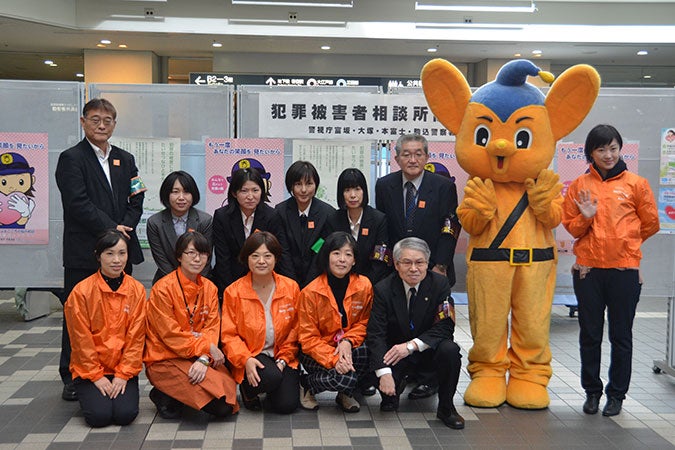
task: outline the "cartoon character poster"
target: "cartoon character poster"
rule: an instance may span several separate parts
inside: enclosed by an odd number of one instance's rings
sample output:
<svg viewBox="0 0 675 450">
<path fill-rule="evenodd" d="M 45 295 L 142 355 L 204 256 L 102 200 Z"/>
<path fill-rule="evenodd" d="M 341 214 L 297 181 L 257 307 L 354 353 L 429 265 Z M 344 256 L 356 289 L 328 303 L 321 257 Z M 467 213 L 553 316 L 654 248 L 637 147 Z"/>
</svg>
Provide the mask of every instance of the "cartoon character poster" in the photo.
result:
<svg viewBox="0 0 675 450">
<path fill-rule="evenodd" d="M 216 209 L 227 204 L 227 193 L 232 174 L 238 169 L 251 167 L 258 170 L 267 184 L 269 196 L 269 205 L 273 206 L 284 200 L 285 185 L 284 180 L 285 175 L 284 166 L 284 139 L 247 138 L 239 139 L 211 138 L 205 140 L 206 190 L 206 212 L 213 214 Z"/>
<path fill-rule="evenodd" d="M 464 189 L 468 179 L 468 175 L 459 165 L 456 159 L 455 146 L 455 140 L 451 141 L 437 141 L 429 142 L 429 159 L 425 167 L 426 170 L 448 177 L 454 182 L 457 188 L 458 204 L 461 203 L 464 196 Z M 396 141 L 390 142 L 390 169 L 392 173 L 401 169 L 395 159 L 395 147 Z M 457 242 L 456 253 L 465 253 L 468 245 L 468 238 L 466 233 L 462 232 Z"/>
<path fill-rule="evenodd" d="M 48 133 L 0 133 L 0 244 L 49 244 L 49 181 L 48 158 Z"/>
<path fill-rule="evenodd" d="M 556 156 L 554 160 L 555 167 L 554 168 L 559 175 L 563 187 L 561 195 L 565 196 L 569 185 L 577 178 L 588 171 L 589 164 L 586 160 L 583 143 L 567 142 L 558 142 L 556 149 Z M 628 170 L 634 173 L 638 173 L 639 141 L 624 141 L 621 151 L 622 158 L 626 163 Z M 561 224 L 555 229 L 555 234 L 559 252 L 569 254 L 573 253 L 573 247 L 574 239 Z"/>
<path fill-rule="evenodd" d="M 661 146 L 660 170 L 659 179 L 661 185 L 675 185 L 675 127 L 662 129 Z"/>
</svg>

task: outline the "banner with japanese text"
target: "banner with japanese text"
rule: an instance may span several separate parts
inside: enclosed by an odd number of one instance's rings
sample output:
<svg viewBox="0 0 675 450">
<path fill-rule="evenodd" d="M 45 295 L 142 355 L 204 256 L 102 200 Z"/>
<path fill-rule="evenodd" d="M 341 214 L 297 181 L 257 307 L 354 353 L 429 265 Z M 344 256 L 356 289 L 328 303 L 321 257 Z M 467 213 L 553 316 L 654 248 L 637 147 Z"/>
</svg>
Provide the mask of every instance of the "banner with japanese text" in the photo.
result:
<svg viewBox="0 0 675 450">
<path fill-rule="evenodd" d="M 227 193 L 232 174 L 238 169 L 252 167 L 258 170 L 268 185 L 269 195 L 269 205 L 273 206 L 284 200 L 285 185 L 284 156 L 284 139 L 247 138 L 241 139 L 211 138 L 205 140 L 206 190 L 206 212 L 213 215 L 215 209 L 227 205 Z"/>
<path fill-rule="evenodd" d="M 49 244 L 49 180 L 51 175 L 48 164 L 48 133 L 21 133 L 5 132 L 0 134 L 0 244 Z"/>
<path fill-rule="evenodd" d="M 358 140 L 389 140 L 399 135 L 413 133 L 421 134 L 429 140 L 447 140 L 451 134 L 432 114 L 422 94 L 392 95 L 357 93 L 346 90 L 342 92 L 264 92 L 259 94 L 259 125 L 258 135 L 262 137 Z"/>
</svg>

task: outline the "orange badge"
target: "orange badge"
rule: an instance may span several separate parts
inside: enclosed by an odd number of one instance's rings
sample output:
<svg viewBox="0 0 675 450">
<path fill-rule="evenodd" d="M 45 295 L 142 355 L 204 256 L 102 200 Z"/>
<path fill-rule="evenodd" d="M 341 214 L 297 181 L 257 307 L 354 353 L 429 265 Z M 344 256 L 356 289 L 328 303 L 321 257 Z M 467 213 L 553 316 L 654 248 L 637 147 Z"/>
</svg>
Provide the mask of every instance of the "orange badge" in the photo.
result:
<svg viewBox="0 0 675 450">
<path fill-rule="evenodd" d="M 314 221 L 308 221 L 307 225 L 308 227 L 308 229 L 314 229 L 315 226 Z"/>
<path fill-rule="evenodd" d="M 369 230 L 368 228 L 362 228 L 361 230 L 361 234 L 364 236 L 368 236 Z"/>
<path fill-rule="evenodd" d="M 420 200 L 418 203 L 418 208 L 424 209 L 425 208 L 425 204 L 426 204 L 424 200 Z"/>
<path fill-rule="evenodd" d="M 121 165 L 121 161 L 118 159 L 113 159 L 113 165 L 115 166 L 119 166 Z"/>
</svg>

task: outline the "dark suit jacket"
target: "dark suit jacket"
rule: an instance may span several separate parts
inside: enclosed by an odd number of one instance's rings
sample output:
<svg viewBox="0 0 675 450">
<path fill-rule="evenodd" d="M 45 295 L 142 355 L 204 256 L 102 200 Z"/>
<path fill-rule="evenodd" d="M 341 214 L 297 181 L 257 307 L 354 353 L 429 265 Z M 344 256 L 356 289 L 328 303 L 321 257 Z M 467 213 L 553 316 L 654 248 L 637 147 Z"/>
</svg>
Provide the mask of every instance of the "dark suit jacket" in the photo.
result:
<svg viewBox="0 0 675 450">
<path fill-rule="evenodd" d="M 456 218 L 457 198 L 456 186 L 452 181 L 440 175 L 425 171 L 418 193 L 418 205 L 423 202 L 424 207 L 418 206 L 414 219 L 412 234 L 407 232 L 405 226 L 402 172 L 398 171 L 378 179 L 376 186 L 376 203 L 377 209 L 383 212 L 387 217 L 389 236 L 392 245 L 404 238 L 412 236 L 420 238 L 427 242 L 431 250 L 430 268 L 437 264 L 443 264 L 447 266 L 447 275 L 451 286 L 455 284 L 455 275 L 453 259 L 459 231 L 459 223 Z M 456 230 L 455 235 L 441 232 L 445 225 L 446 219 L 453 223 Z"/>
<path fill-rule="evenodd" d="M 239 206 L 235 202 L 215 210 L 213 220 L 213 237 L 216 260 L 211 276 L 218 289 L 221 296 L 225 288 L 248 272 L 248 267 L 241 264 L 238 259 L 242 247 L 245 241 L 244 229 Z M 275 272 L 286 276 L 293 271 L 290 267 L 288 247 L 283 225 L 278 213 L 270 206 L 261 202 L 256 209 L 252 226 L 252 231 L 267 231 L 273 233 L 281 244 L 283 253 L 281 260 L 276 262 Z"/>
<path fill-rule="evenodd" d="M 396 271 L 375 285 L 373 305 L 367 329 L 367 345 L 369 352 L 371 369 L 376 370 L 384 367 L 383 358 L 386 352 L 394 345 L 418 338 L 434 350 L 444 340 L 453 338 L 455 324 L 451 318 L 445 318 L 434 323 L 440 305 L 447 300 L 450 304 L 454 305 L 451 295 L 451 290 L 447 278 L 429 270 L 420 284 L 415 303 L 413 315 L 415 329 L 411 330 L 409 325 L 408 302 L 403 282 Z"/>
<path fill-rule="evenodd" d="M 108 182 L 95 153 L 88 141 L 85 139 L 76 145 L 62 152 L 59 156 L 56 172 L 56 180 L 61 196 L 64 218 L 63 257 L 63 265 L 67 268 L 97 270 L 98 263 L 94 255 L 95 244 L 100 233 L 121 224 L 134 228 L 130 235 L 128 263 L 139 264 L 144 260 L 135 229 L 142 215 L 144 196 L 143 192 L 130 198 L 130 180 L 139 174 L 133 155 L 115 146 L 111 146 L 109 164 L 112 188 Z"/>
<path fill-rule="evenodd" d="M 162 277 L 175 270 L 179 264 L 175 256 L 175 248 L 178 237 L 175 232 L 171 210 L 167 208 L 151 216 L 147 221 L 147 237 L 152 255 L 155 262 L 158 267 L 153 279 L 153 284 Z M 212 216 L 193 207 L 188 210 L 187 224 L 186 229 L 200 232 L 207 238 L 210 244 L 212 244 Z M 210 260 L 201 275 L 206 276 L 210 273 Z"/>
<path fill-rule="evenodd" d="M 381 261 L 372 260 L 371 256 L 376 245 L 385 245 L 390 249 L 388 236 L 387 219 L 383 213 L 365 204 L 363 211 L 359 236 L 357 242 L 357 256 L 355 268 L 356 272 L 369 278 L 373 286 L 390 272 L 390 266 Z M 328 233 L 335 231 L 342 231 L 351 234 L 351 230 L 347 211 L 344 209 L 334 211 L 328 222 Z"/>
<path fill-rule="evenodd" d="M 297 204 L 294 198 L 290 198 L 278 204 L 275 208 L 283 223 L 289 249 L 289 258 L 293 272 L 291 278 L 295 279 L 301 289 L 323 272 L 317 265 L 317 253 L 310 249 L 319 238 L 325 239 L 328 233 L 325 227 L 328 219 L 335 211 L 332 206 L 314 197 L 311 204 L 308 217 L 308 234 L 305 245 L 303 246 L 300 220 Z"/>
</svg>

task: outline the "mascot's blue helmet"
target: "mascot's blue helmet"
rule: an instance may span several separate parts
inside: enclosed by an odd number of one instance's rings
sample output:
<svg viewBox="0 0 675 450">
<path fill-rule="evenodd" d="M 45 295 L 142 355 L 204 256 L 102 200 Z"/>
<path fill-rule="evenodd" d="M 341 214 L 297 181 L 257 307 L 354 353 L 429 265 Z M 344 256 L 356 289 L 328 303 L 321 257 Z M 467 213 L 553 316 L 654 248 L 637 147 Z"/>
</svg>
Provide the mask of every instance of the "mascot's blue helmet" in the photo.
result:
<svg viewBox="0 0 675 450">
<path fill-rule="evenodd" d="M 471 98 L 471 102 L 483 104 L 489 108 L 504 122 L 510 117 L 513 112 L 520 108 L 531 105 L 544 105 L 545 96 L 537 87 L 526 82 L 528 76 L 538 76 L 547 82 L 553 82 L 553 75 L 548 72 L 543 71 L 529 60 L 520 59 L 508 62 L 500 69 L 495 80 L 486 84 L 477 90 Z"/>
</svg>

